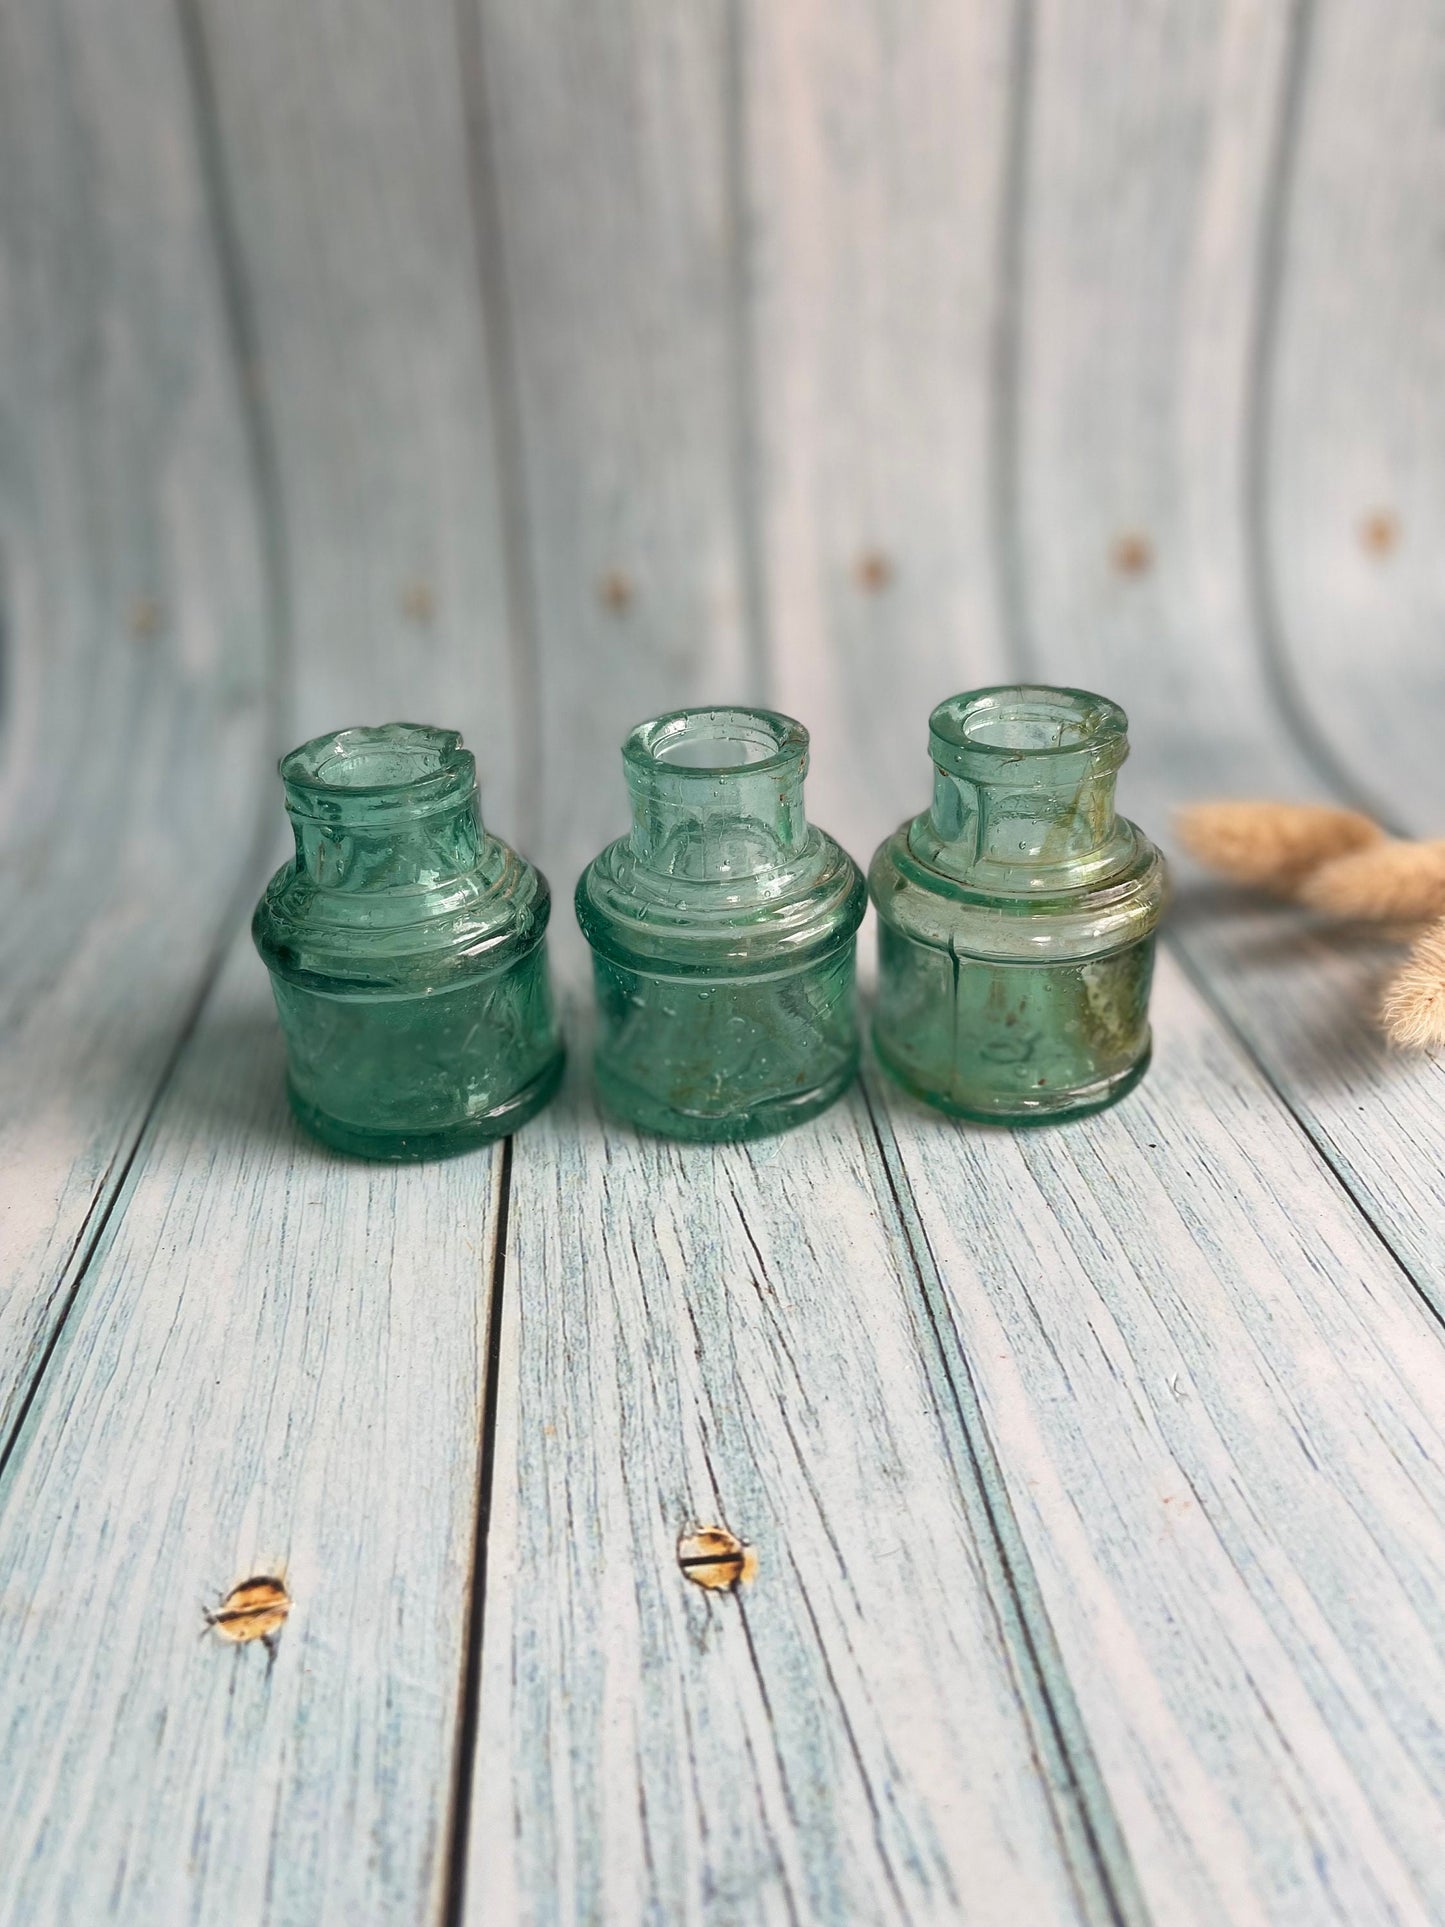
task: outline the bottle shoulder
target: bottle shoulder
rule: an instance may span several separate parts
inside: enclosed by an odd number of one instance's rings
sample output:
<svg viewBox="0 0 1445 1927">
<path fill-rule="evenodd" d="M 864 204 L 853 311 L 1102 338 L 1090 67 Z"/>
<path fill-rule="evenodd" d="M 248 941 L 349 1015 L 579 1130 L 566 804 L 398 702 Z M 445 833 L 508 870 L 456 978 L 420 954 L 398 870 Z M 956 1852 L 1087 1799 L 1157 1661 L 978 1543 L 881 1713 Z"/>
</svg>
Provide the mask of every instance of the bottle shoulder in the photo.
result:
<svg viewBox="0 0 1445 1927">
<path fill-rule="evenodd" d="M 263 893 L 252 918 L 253 941 L 270 971 L 292 982 L 318 989 L 365 989 L 405 993 L 450 987 L 504 970 L 543 939 L 550 914 L 550 889 L 543 874 L 501 840 L 487 834 L 475 869 L 408 888 L 377 891 L 323 889 L 302 871 L 294 859 L 278 868 Z"/>
<path fill-rule="evenodd" d="M 1106 875 L 1075 889 L 1024 888 L 1012 891 L 978 889 L 921 861 L 910 832 L 927 817 L 907 820 L 876 849 L 869 871 L 869 893 L 883 923 L 899 934 L 926 946 L 995 961 L 1060 961 L 1090 957 L 1120 949 L 1153 934 L 1167 904 L 1168 876 L 1163 855 L 1137 827 L 1121 817 L 1120 862 Z"/>
<path fill-rule="evenodd" d="M 678 974 L 750 975 L 776 968 L 792 968 L 853 940 L 867 906 L 866 882 L 856 862 L 828 835 L 814 826 L 800 855 L 763 873 L 724 879 L 695 880 L 656 872 L 639 863 L 626 836 L 610 844 L 585 868 L 576 886 L 575 907 L 579 925 L 592 948 L 622 965 Z"/>
</svg>

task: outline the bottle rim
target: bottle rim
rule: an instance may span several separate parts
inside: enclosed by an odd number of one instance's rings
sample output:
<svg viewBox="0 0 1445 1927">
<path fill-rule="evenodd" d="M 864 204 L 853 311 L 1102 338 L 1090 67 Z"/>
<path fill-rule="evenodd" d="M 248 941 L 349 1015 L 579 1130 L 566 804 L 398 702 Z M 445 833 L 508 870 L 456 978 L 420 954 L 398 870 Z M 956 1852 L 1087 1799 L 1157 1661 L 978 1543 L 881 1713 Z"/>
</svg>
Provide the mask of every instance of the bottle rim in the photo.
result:
<svg viewBox="0 0 1445 1927">
<path fill-rule="evenodd" d="M 737 705 L 701 705 L 677 709 L 640 723 L 629 732 L 621 748 L 627 772 L 648 784 L 675 779 L 683 784 L 716 783 L 721 779 L 766 775 L 805 762 L 809 744 L 809 734 L 800 722 L 770 709 Z M 704 752 L 714 744 L 734 754 L 707 757 Z"/>
<path fill-rule="evenodd" d="M 1100 770 L 1118 766 L 1128 753 L 1126 712 L 1116 703 L 1091 691 L 1068 687 L 1020 683 L 982 687 L 944 699 L 930 715 L 930 750 L 934 761 L 956 772 L 1001 777 L 1009 768 L 1083 758 Z"/>
<path fill-rule="evenodd" d="M 314 737 L 280 758 L 278 772 L 289 787 L 335 796 L 371 796 L 417 790 L 465 773 L 474 764 L 470 753 L 461 749 L 461 733 L 428 725 L 398 722 L 381 725 L 353 725 Z"/>
</svg>

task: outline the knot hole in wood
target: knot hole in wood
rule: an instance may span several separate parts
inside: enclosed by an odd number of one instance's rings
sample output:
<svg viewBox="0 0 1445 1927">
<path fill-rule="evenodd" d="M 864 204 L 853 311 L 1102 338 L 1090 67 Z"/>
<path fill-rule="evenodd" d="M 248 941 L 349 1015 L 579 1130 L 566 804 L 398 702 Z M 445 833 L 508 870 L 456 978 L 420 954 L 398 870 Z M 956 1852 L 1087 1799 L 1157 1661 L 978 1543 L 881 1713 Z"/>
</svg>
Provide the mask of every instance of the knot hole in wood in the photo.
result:
<svg viewBox="0 0 1445 1927">
<path fill-rule="evenodd" d="M 677 1550 L 678 1563 L 685 1576 L 694 1583 L 709 1590 L 729 1590 L 752 1581 L 757 1571 L 757 1552 L 723 1525 L 690 1529 L 680 1537 Z"/>
<path fill-rule="evenodd" d="M 259 1575 L 244 1580 L 231 1589 L 218 1607 L 205 1613 L 207 1626 L 221 1637 L 236 1644 L 246 1644 L 258 1639 L 267 1640 L 280 1629 L 291 1608 L 292 1600 L 283 1581 L 275 1576 Z"/>
</svg>

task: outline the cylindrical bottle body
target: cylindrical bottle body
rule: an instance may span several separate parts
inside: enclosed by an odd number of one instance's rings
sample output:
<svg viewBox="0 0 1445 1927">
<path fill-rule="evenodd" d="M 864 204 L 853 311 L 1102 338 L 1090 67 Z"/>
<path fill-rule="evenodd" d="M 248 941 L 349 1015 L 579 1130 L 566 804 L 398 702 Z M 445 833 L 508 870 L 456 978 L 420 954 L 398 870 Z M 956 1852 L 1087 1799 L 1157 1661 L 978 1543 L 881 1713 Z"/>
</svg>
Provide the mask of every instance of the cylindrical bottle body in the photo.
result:
<svg viewBox="0 0 1445 1927">
<path fill-rule="evenodd" d="M 477 806 L 475 763 L 455 732 L 405 723 L 344 730 L 313 739 L 280 763 L 297 853 L 272 879 L 257 908 L 252 934 L 270 975 L 288 1058 L 288 1087 L 294 1113 L 313 1134 L 344 1153 L 389 1160 L 415 1160 L 452 1154 L 514 1130 L 545 1103 L 559 1083 L 564 1053 L 548 987 L 545 942 L 551 896 L 542 874 L 484 829 Z"/>
<path fill-rule="evenodd" d="M 858 1071 L 859 1043 L 854 994 L 855 941 L 852 936 L 825 956 L 753 978 L 678 976 L 593 953 L 599 1029 L 595 1063 L 601 1094 L 610 1108 L 649 1132 L 708 1141 L 749 1138 L 788 1129 L 829 1106 Z"/>
<path fill-rule="evenodd" d="M 287 1051 L 289 1100 L 300 1121 L 326 1143 L 353 1156 L 410 1161 L 448 1155 L 512 1132 L 544 1105 L 561 1079 L 562 1055 L 548 982 L 544 942 L 540 938 L 522 955 L 500 969 L 437 991 L 324 990 L 272 976 L 273 989 Z"/>
<path fill-rule="evenodd" d="M 879 984 L 873 1035 L 880 1060 L 897 1081 L 922 1100 L 959 1117 L 1013 1124 L 1052 1121 L 1103 1107 L 1127 1093 L 1146 1070 L 1152 1044 L 1147 1012 L 1155 942 L 1152 934 L 1111 954 L 1055 963 L 980 959 L 920 941 L 879 918 Z"/>
</svg>

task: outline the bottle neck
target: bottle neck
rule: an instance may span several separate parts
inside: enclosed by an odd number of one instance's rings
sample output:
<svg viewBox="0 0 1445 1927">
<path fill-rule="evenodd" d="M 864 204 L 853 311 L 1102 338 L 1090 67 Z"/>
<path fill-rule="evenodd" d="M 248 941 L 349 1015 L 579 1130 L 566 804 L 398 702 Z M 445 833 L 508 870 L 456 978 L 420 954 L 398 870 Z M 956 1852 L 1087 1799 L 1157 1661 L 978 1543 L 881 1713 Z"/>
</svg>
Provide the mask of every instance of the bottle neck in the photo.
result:
<svg viewBox="0 0 1445 1927">
<path fill-rule="evenodd" d="M 410 725 L 388 725 L 373 729 L 353 729 L 309 743 L 282 760 L 281 771 L 296 844 L 296 866 L 317 888 L 331 892 L 372 893 L 429 889 L 476 869 L 482 852 L 483 830 L 478 805 L 474 760 L 455 733 Z"/>
<path fill-rule="evenodd" d="M 973 887 L 1019 893 L 1061 891 L 1091 883 L 1124 861 L 1132 837 L 1115 813 L 1116 773 L 1127 752 L 1126 720 L 1115 705 L 1085 692 L 1021 686 L 975 692 L 940 705 L 931 720 L 930 748 L 935 767 L 933 799 L 926 820 L 927 859 L 939 870 Z"/>
<path fill-rule="evenodd" d="M 474 796 L 449 810 L 440 810 L 420 820 L 325 821 L 291 812 L 298 868 L 319 888 L 333 891 L 370 892 L 433 887 L 477 868 L 483 832 Z"/>
<path fill-rule="evenodd" d="M 761 877 L 795 860 L 807 846 L 809 834 L 802 795 L 807 763 L 807 736 L 801 726 L 769 711 L 712 708 L 681 711 L 638 727 L 624 745 L 624 763 L 632 804 L 631 851 L 640 869 L 659 876 L 706 883 Z"/>
</svg>

